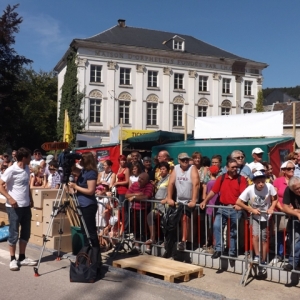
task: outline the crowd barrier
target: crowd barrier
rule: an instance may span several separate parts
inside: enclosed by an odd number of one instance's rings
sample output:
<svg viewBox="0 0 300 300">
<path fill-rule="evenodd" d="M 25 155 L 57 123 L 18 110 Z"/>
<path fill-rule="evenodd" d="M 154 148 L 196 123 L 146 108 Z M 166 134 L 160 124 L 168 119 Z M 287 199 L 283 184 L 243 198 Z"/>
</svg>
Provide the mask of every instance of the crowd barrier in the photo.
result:
<svg viewBox="0 0 300 300">
<path fill-rule="evenodd" d="M 283 271 L 283 265 L 288 263 L 288 258 L 292 252 L 295 257 L 295 242 L 289 247 L 288 239 L 291 239 L 287 231 L 287 222 L 291 222 L 294 242 L 295 240 L 295 224 L 299 224 L 299 220 L 295 220 L 281 212 L 274 212 L 271 217 L 267 220 L 265 243 L 266 243 L 266 260 L 264 264 L 261 259 L 261 255 L 258 261 L 253 260 L 255 255 L 252 234 L 253 215 L 242 210 L 237 212 L 232 206 L 210 205 L 206 207 L 212 209 L 212 215 L 210 216 L 203 211 L 197 204 L 191 213 L 187 204 L 183 204 L 183 216 L 190 212 L 190 218 L 183 217 L 177 226 L 176 237 L 176 245 L 180 244 L 182 235 L 182 230 L 188 228 L 187 242 L 184 244 L 184 248 L 176 252 L 181 254 L 185 257 L 189 256 L 191 262 L 204 266 L 211 267 L 221 267 L 221 259 L 226 260 L 236 269 L 235 262 L 240 262 L 241 267 L 239 272 L 242 274 L 241 284 L 245 285 L 251 271 L 265 275 L 268 269 Z M 139 210 L 133 208 L 132 203 L 125 199 L 122 203 L 115 197 L 106 197 L 101 196 L 100 198 L 109 198 L 115 220 L 114 251 L 124 250 L 130 251 L 136 242 L 140 245 L 141 252 L 159 256 L 163 256 L 164 252 L 164 238 L 161 227 L 161 220 L 165 211 L 168 209 L 168 205 L 162 205 L 158 200 L 134 201 L 141 204 L 146 202 L 145 209 Z M 213 248 L 216 243 L 216 239 L 214 235 L 213 228 L 216 218 L 219 219 L 221 238 L 221 251 L 220 260 L 213 260 L 217 262 L 212 264 L 210 257 L 214 252 Z M 261 222 L 258 220 L 259 233 L 258 239 L 259 251 L 261 254 L 262 248 Z M 155 230 L 155 238 L 150 236 L 149 219 L 149 215 L 152 219 L 152 225 Z M 229 250 L 233 242 L 236 243 L 236 255 L 232 255 Z M 146 252 L 147 248 L 145 244 L 149 239 L 153 239 L 151 246 L 151 252 Z M 298 276 L 300 272 L 293 260 L 293 269 L 290 271 Z M 102 235 L 107 239 L 111 239 L 112 235 Z M 223 216 L 223 212 L 229 216 L 227 220 Z M 232 233 L 236 226 L 236 235 Z M 238 219 L 237 223 L 234 219 Z"/>
</svg>

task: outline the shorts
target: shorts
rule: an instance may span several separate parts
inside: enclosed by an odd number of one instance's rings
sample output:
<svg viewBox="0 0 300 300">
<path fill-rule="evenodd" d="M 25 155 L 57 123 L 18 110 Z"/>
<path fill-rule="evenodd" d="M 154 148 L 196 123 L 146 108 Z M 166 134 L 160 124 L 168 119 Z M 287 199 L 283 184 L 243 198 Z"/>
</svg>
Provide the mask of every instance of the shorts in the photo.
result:
<svg viewBox="0 0 300 300">
<path fill-rule="evenodd" d="M 21 239 L 20 240 L 27 243 L 29 241 L 31 228 L 31 210 L 30 206 L 26 207 L 19 207 L 15 208 L 11 207 L 6 207 L 7 213 L 8 213 L 9 223 L 9 231 L 8 244 L 12 246 L 17 244 L 19 238 Z M 19 228 L 21 225 L 20 234 L 20 238 L 19 235 Z"/>
<path fill-rule="evenodd" d="M 267 221 L 260 221 L 256 219 L 253 218 L 252 221 L 252 235 L 254 236 L 258 236 L 260 235 L 259 230 L 260 229 L 261 235 L 261 241 L 266 242 L 267 240 Z M 258 227 L 260 226 L 260 228 Z"/>
<path fill-rule="evenodd" d="M 183 215 L 185 215 L 189 218 L 191 218 L 191 215 L 195 209 L 195 207 L 193 208 L 191 208 L 186 205 L 184 206 Z"/>
</svg>

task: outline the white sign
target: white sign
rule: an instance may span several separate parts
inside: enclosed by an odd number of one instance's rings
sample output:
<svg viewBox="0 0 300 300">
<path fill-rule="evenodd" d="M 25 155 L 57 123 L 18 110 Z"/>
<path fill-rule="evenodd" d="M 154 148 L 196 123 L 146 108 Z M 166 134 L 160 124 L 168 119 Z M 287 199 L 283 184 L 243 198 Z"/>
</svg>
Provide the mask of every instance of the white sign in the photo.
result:
<svg viewBox="0 0 300 300">
<path fill-rule="evenodd" d="M 209 117 L 200 117 L 195 120 L 194 139 L 200 139 L 225 138 L 256 137 L 266 137 L 279 136 L 283 135 L 283 111 L 277 111 L 275 112 L 269 112 L 257 113 L 243 114 Z"/>
</svg>

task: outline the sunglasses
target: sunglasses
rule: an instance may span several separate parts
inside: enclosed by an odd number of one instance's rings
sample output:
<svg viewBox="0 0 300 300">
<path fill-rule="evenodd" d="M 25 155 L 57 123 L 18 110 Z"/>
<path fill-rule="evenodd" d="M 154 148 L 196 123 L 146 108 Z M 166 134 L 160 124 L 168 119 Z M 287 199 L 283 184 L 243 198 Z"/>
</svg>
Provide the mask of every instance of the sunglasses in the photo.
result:
<svg viewBox="0 0 300 300">
<path fill-rule="evenodd" d="M 237 166 L 233 166 L 229 168 L 233 169 L 237 169 L 239 167 Z"/>
<path fill-rule="evenodd" d="M 239 157 L 234 157 L 234 159 L 238 159 L 239 160 L 244 159 L 244 156 L 237 156 Z"/>
<path fill-rule="evenodd" d="M 293 170 L 294 172 L 295 168 L 296 167 L 291 167 L 287 168 L 282 169 L 284 170 L 290 171 Z"/>
<path fill-rule="evenodd" d="M 182 159 L 179 160 L 185 162 L 188 161 L 190 160 L 188 158 L 184 158 Z"/>
<path fill-rule="evenodd" d="M 49 168 L 50 171 L 55 171 L 57 169 L 53 168 Z"/>
</svg>

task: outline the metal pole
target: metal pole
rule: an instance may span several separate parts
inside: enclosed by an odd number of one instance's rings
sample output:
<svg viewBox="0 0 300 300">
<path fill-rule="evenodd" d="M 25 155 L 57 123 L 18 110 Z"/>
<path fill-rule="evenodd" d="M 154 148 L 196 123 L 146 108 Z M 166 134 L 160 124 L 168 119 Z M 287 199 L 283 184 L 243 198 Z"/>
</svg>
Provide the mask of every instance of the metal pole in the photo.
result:
<svg viewBox="0 0 300 300">
<path fill-rule="evenodd" d="M 294 145 L 294 152 L 296 149 L 296 102 L 291 103 L 293 104 L 293 129 Z"/>
<path fill-rule="evenodd" d="M 184 139 L 186 142 L 187 138 L 187 113 L 185 113 L 185 117 L 184 122 L 185 122 L 184 127 Z"/>
<path fill-rule="evenodd" d="M 123 153 L 123 128 L 122 126 L 123 120 L 124 119 L 120 118 L 120 130 L 119 134 L 120 146 L 120 155 L 124 154 Z"/>
</svg>

